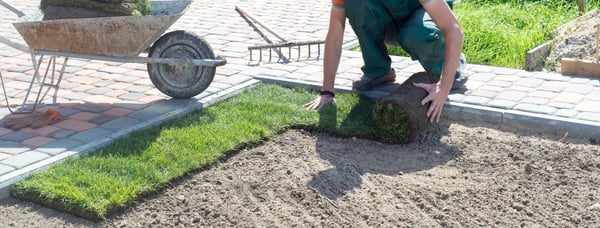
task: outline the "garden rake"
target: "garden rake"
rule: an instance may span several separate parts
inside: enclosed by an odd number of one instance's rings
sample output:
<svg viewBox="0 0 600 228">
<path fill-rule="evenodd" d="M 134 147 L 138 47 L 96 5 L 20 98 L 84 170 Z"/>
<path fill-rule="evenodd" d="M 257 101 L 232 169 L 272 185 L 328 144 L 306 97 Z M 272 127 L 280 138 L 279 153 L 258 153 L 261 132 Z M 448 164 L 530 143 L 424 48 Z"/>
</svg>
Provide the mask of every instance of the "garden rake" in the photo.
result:
<svg viewBox="0 0 600 228">
<path fill-rule="evenodd" d="M 278 56 L 278 61 L 288 62 L 292 57 L 293 51 L 295 55 L 297 55 L 296 59 L 299 60 L 302 58 L 302 51 L 308 51 L 306 56 L 307 60 L 311 58 L 313 46 L 316 46 L 317 50 L 316 56 L 317 60 L 320 56 L 321 50 L 321 45 L 325 43 L 324 40 L 316 41 L 289 41 L 284 38 L 257 19 L 237 6 L 234 8 L 269 44 L 252 46 L 248 47 L 250 54 L 250 61 L 253 61 L 253 51 L 258 51 L 259 62 L 263 62 L 263 50 L 268 51 L 268 62 L 272 62 L 272 53 L 275 52 Z M 255 24 L 259 25 L 282 42 L 279 43 L 273 43 L 265 34 L 260 31 Z M 287 56 L 281 51 L 287 47 Z"/>
</svg>

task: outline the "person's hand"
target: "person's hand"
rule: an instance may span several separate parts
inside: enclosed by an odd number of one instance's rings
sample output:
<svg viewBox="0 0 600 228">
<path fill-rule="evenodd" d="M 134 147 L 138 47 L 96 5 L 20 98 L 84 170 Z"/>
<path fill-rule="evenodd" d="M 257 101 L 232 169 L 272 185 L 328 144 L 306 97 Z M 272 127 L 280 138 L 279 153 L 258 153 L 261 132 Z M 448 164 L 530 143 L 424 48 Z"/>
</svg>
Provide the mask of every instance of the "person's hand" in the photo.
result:
<svg viewBox="0 0 600 228">
<path fill-rule="evenodd" d="M 333 96 L 325 94 L 326 95 L 321 95 L 319 96 L 315 99 L 310 102 L 303 105 L 306 109 L 313 110 L 318 110 L 325 106 L 329 104 L 331 104 L 335 105 L 336 103 L 335 99 Z"/>
<path fill-rule="evenodd" d="M 419 88 L 426 90 L 428 94 L 421 102 L 422 105 L 426 105 L 427 103 L 431 102 L 428 110 L 426 115 L 430 122 L 438 122 L 441 116 L 442 110 L 449 93 L 449 89 L 448 91 L 441 89 L 438 83 L 429 84 L 423 83 L 414 83 L 413 85 Z"/>
</svg>

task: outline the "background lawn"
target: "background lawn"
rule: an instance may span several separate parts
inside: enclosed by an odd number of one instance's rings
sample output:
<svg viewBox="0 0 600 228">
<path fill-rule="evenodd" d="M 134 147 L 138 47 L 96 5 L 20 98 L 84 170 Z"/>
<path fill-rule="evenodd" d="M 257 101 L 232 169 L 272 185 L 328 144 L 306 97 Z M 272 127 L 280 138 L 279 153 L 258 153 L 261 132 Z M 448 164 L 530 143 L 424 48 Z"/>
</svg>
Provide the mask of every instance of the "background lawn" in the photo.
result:
<svg viewBox="0 0 600 228">
<path fill-rule="evenodd" d="M 465 35 L 463 50 L 469 63 L 521 69 L 525 67 L 525 56 L 526 52 L 550 39 L 549 35 L 551 31 L 579 16 L 577 0 L 462 0 L 454 2 L 454 11 L 464 31 Z M 588 0 L 586 5 L 588 10 L 600 7 L 600 0 Z M 389 47 L 390 53 L 394 55 L 407 56 L 405 52 L 397 47 Z"/>
</svg>

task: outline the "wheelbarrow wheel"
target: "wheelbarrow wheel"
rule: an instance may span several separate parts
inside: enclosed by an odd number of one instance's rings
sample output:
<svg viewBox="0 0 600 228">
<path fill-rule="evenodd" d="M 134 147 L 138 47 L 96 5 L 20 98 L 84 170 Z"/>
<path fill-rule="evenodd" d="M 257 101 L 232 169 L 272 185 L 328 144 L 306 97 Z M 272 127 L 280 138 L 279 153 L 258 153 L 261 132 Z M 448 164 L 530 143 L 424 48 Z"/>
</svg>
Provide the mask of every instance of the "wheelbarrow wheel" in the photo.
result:
<svg viewBox="0 0 600 228">
<path fill-rule="evenodd" d="M 190 65 L 172 65 L 166 64 L 148 63 L 147 67 L 150 79 L 156 88 L 163 93 L 174 98 L 189 98 L 199 94 L 208 88 L 214 77 L 215 73 L 215 67 L 198 66 Z M 212 49 L 204 39 L 197 35 L 186 31 L 179 30 L 167 33 L 160 37 L 152 46 L 149 51 L 149 57 L 156 58 L 174 58 L 197 59 L 215 59 Z"/>
</svg>

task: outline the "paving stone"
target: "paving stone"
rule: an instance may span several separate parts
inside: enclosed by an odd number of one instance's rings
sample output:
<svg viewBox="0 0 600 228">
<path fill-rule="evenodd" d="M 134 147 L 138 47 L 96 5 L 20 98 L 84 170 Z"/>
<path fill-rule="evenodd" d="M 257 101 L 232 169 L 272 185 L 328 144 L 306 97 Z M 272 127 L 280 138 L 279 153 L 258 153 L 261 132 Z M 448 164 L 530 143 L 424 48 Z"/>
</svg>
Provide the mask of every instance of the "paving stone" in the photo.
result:
<svg viewBox="0 0 600 228">
<path fill-rule="evenodd" d="M 521 79 L 522 79 L 522 77 L 514 75 L 497 75 L 494 80 L 496 81 L 500 81 L 513 82 L 517 81 Z"/>
<path fill-rule="evenodd" d="M 587 120 L 589 121 L 600 122 L 600 114 L 596 112 L 582 112 L 577 115 L 577 117 L 578 119 Z"/>
<path fill-rule="evenodd" d="M 600 101 L 600 91 L 595 91 L 589 94 L 585 97 L 586 100 L 595 101 Z"/>
<path fill-rule="evenodd" d="M 61 114 L 63 119 L 68 117 L 72 115 L 80 112 L 81 111 L 70 108 L 61 107 L 59 110 L 59 111 Z"/>
<path fill-rule="evenodd" d="M 153 87 L 147 86 L 133 86 L 126 89 L 126 90 L 130 92 L 139 93 L 143 93 L 149 90 L 153 89 Z"/>
<path fill-rule="evenodd" d="M 591 93 L 594 89 L 594 86 L 589 85 L 585 84 L 572 84 L 568 86 L 563 90 L 566 92 L 576 93 L 581 94 L 587 94 Z"/>
<path fill-rule="evenodd" d="M 281 70 L 273 69 L 275 70 L 268 70 L 262 73 L 261 75 L 271 76 L 276 77 L 282 77 L 288 74 L 290 74 L 290 72 Z"/>
<path fill-rule="evenodd" d="M 547 102 L 546 106 L 553 107 L 561 109 L 574 109 L 576 105 L 572 103 L 560 102 L 553 101 L 548 103 Z"/>
<path fill-rule="evenodd" d="M 496 108 L 507 109 L 511 109 L 517 105 L 517 102 L 509 100 L 496 99 L 487 103 L 488 106 Z"/>
<path fill-rule="evenodd" d="M 513 101 L 518 101 L 522 99 L 527 96 L 527 94 L 526 92 L 514 91 L 507 91 L 500 93 L 495 97 L 498 99 L 508 100 Z"/>
<path fill-rule="evenodd" d="M 560 92 L 566 88 L 569 84 L 565 82 L 551 81 L 546 81 L 545 83 L 538 87 L 538 90 L 554 92 Z"/>
<path fill-rule="evenodd" d="M 458 93 L 451 93 L 450 95 L 449 93 L 448 99 L 449 101 L 456 102 L 461 102 L 466 96 L 466 95 Z"/>
<path fill-rule="evenodd" d="M 122 129 L 127 129 L 132 127 L 140 123 L 142 121 L 132 118 L 118 118 L 120 119 L 115 119 L 100 125 L 100 127 L 111 130 L 114 132 L 116 132 Z"/>
<path fill-rule="evenodd" d="M 570 118 L 574 118 L 580 113 L 576 111 L 571 109 L 559 109 L 555 114 L 556 116 Z"/>
<path fill-rule="evenodd" d="M 599 116 L 600 114 L 600 102 L 596 101 L 583 101 L 579 103 L 578 103 L 576 107 L 576 110 L 582 112 L 588 112 L 597 113 Z"/>
<path fill-rule="evenodd" d="M 60 86 L 61 89 L 68 90 L 81 86 L 81 84 L 80 83 L 66 82 L 62 82 Z"/>
<path fill-rule="evenodd" d="M 106 129 L 100 128 L 92 128 L 94 129 L 90 129 L 83 131 L 79 132 L 69 137 L 69 139 L 87 143 L 93 142 L 96 140 L 102 139 L 107 137 L 113 134 L 115 132 Z"/>
<path fill-rule="evenodd" d="M 477 96 L 468 96 L 463 99 L 464 104 L 465 103 L 468 104 L 472 104 L 486 106 L 487 103 L 491 101 L 491 99 L 489 98 Z"/>
<path fill-rule="evenodd" d="M 21 143 L 25 145 L 29 146 L 33 148 L 36 148 L 45 144 L 55 141 L 55 139 L 41 136 L 37 136 L 23 141 Z"/>
<path fill-rule="evenodd" d="M 17 169 L 11 166 L 0 164 L 0 176 L 4 175 L 16 170 Z"/>
<path fill-rule="evenodd" d="M 12 67 L 6 70 L 9 70 L 7 71 L 15 72 L 24 73 L 32 69 L 32 67 L 30 66 L 14 66 L 16 67 Z"/>
<path fill-rule="evenodd" d="M 123 108 L 127 109 L 134 110 L 134 111 L 143 109 L 149 106 L 149 104 L 143 103 L 128 103 L 122 102 L 124 103 L 119 103 L 111 104 L 114 106 L 111 108 Z"/>
<path fill-rule="evenodd" d="M 535 97 L 525 97 L 519 102 L 524 103 L 526 103 L 540 105 L 548 104 L 549 100 L 545 98 Z"/>
<path fill-rule="evenodd" d="M 28 146 L 24 145 L 20 143 L 5 141 L 0 141 L 0 152 L 8 154 L 15 155 L 33 149 Z"/>
<path fill-rule="evenodd" d="M 525 77 L 533 77 L 535 74 L 535 72 L 525 71 L 519 71 L 515 73 L 516 76 Z"/>
<path fill-rule="evenodd" d="M 97 125 L 84 121 L 73 119 L 68 119 L 54 124 L 54 126 L 62 128 L 62 129 L 66 129 L 76 131 L 80 131 L 85 130 L 96 127 Z"/>
<path fill-rule="evenodd" d="M 75 131 L 71 130 L 64 129 L 55 132 L 49 135 L 49 137 L 56 138 L 56 139 L 60 139 L 68 137 L 76 133 Z"/>
<path fill-rule="evenodd" d="M 230 76 L 234 75 L 239 73 L 241 71 L 234 69 L 229 69 L 221 67 L 222 68 L 218 68 L 218 70 L 216 72 L 217 75 Z"/>
<path fill-rule="evenodd" d="M 114 74 L 124 74 L 129 71 L 131 70 L 129 69 L 123 68 L 115 66 L 109 66 L 101 68 L 100 67 L 99 71 Z"/>
<path fill-rule="evenodd" d="M 529 96 L 532 97 L 536 97 L 548 99 L 551 99 L 559 95 L 557 94 L 559 93 L 547 91 L 537 91 L 537 90 L 529 93 Z"/>
<path fill-rule="evenodd" d="M 89 63 L 89 61 L 82 60 L 76 59 L 69 59 L 68 64 L 70 66 L 81 67 Z"/>
<path fill-rule="evenodd" d="M 506 81 L 497 80 L 493 80 L 487 83 L 490 85 L 494 85 L 493 86 L 504 88 L 507 88 L 513 85 L 511 84 L 513 83 Z"/>
<path fill-rule="evenodd" d="M 570 80 L 569 83 L 576 84 L 588 84 L 590 83 L 590 79 L 584 78 L 574 78 Z"/>
<path fill-rule="evenodd" d="M 105 94 L 111 91 L 112 91 L 112 89 L 100 87 L 95 87 L 97 88 L 93 88 L 86 91 L 85 92 L 90 94 L 99 95 Z"/>
<path fill-rule="evenodd" d="M 1 164 L 13 167 L 19 169 L 32 164 L 50 157 L 49 155 L 40 152 L 34 151 L 29 151 L 24 153 L 13 156 L 10 158 L 0 161 L 0 165 Z"/>
<path fill-rule="evenodd" d="M 14 132 L 13 132 L 0 136 L 0 140 L 11 141 L 16 142 L 20 142 L 22 141 L 30 138 L 35 137 L 35 135 L 31 133 L 22 131 L 16 131 Z"/>
<path fill-rule="evenodd" d="M 544 80 L 533 78 L 523 78 L 523 79 L 516 81 L 514 84 L 518 86 L 521 86 L 534 88 L 539 86 L 543 84 L 544 82 Z"/>
<path fill-rule="evenodd" d="M 571 80 L 572 78 L 573 77 L 564 76 L 560 74 L 556 73 L 550 73 L 542 72 L 538 72 L 532 77 L 536 78 L 551 81 L 561 81 L 566 82 Z"/>
<path fill-rule="evenodd" d="M 139 79 L 138 77 L 124 76 L 120 76 L 113 79 L 115 80 L 113 81 L 125 83 L 130 83 Z"/>
<path fill-rule="evenodd" d="M 116 119 L 116 117 L 108 115 L 101 115 L 97 116 L 88 120 L 88 122 L 98 125 L 100 125 L 112 120 Z"/>
<path fill-rule="evenodd" d="M 82 92 L 74 92 L 76 93 L 65 94 L 64 97 L 66 99 L 78 101 L 82 100 L 86 97 L 90 96 L 90 94 Z"/>
<path fill-rule="evenodd" d="M 512 75 L 517 74 L 517 73 L 522 70 L 519 70 L 507 68 L 495 68 L 492 72 L 496 74 Z"/>
<path fill-rule="evenodd" d="M 44 145 L 35 149 L 35 151 L 41 152 L 49 155 L 54 156 L 82 145 L 88 142 L 83 142 L 70 139 L 60 139 L 53 142 Z"/>
<path fill-rule="evenodd" d="M 131 92 L 133 93 L 127 93 L 120 96 L 118 98 L 128 101 L 136 101 L 145 97 L 146 95 L 142 93 L 135 93 Z"/>
<path fill-rule="evenodd" d="M 220 82 L 215 82 L 211 83 L 211 84 L 208 89 L 215 89 L 215 91 L 220 91 L 231 87 L 231 84 L 226 83 L 222 83 L 219 81 Z"/>
<path fill-rule="evenodd" d="M 531 104 L 519 104 L 514 107 L 515 111 L 516 110 L 534 113 L 545 114 L 551 115 L 557 111 L 557 109 L 555 108 L 539 105 Z"/>
<path fill-rule="evenodd" d="M 77 113 L 72 115 L 68 118 L 84 121 L 88 121 L 88 120 L 98 116 L 99 114 L 87 112 L 79 112 Z"/>
<path fill-rule="evenodd" d="M 499 92 L 487 90 L 475 90 L 471 92 L 470 96 L 476 96 L 480 97 L 493 98 L 497 96 Z"/>
<path fill-rule="evenodd" d="M 561 94 L 553 99 L 551 100 L 553 101 L 560 102 L 571 103 L 575 104 L 580 102 L 584 100 L 585 96 L 580 94 L 570 93 L 561 93 Z"/>
</svg>

